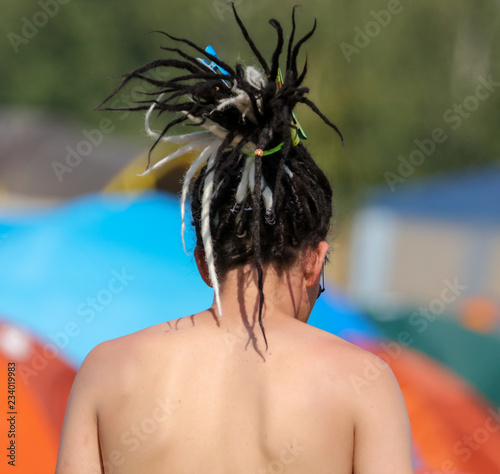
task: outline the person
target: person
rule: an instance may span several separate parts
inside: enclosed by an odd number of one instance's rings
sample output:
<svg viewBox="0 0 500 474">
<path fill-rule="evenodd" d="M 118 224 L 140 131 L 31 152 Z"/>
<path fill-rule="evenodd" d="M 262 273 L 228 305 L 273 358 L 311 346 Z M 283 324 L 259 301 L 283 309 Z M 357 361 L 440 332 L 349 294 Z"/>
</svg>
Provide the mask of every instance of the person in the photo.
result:
<svg viewBox="0 0 500 474">
<path fill-rule="evenodd" d="M 235 19 L 261 67 L 232 67 L 220 59 L 211 46 L 205 50 L 188 40 L 166 35 L 204 57 L 197 58 L 176 47 L 162 47 L 177 56 L 155 61 L 127 75 L 105 103 L 131 81 L 144 81 L 156 89 L 132 109 L 146 111 L 146 129 L 155 139 L 184 145 L 152 167 L 147 172 L 188 151 L 198 150 L 199 154 L 187 172 L 180 197 L 184 231 L 185 204 L 190 191 L 192 221 L 196 234 L 195 259 L 202 279 L 214 289 L 214 303 L 208 310 L 175 320 L 164 322 L 129 335 L 101 343 L 88 354 L 77 375 L 69 398 L 55 474 L 128 473 L 332 473 L 406 474 L 412 472 L 410 425 L 402 395 L 392 371 L 381 359 L 329 333 L 306 324 L 321 290 L 321 277 L 329 249 L 328 238 L 332 216 L 332 187 L 304 145 L 305 135 L 293 111 L 295 104 L 305 103 L 341 136 L 339 131 L 306 96 L 308 89 L 302 85 L 307 67 L 298 72 L 297 57 L 302 44 L 313 34 L 315 27 L 295 43 L 295 8 L 283 75 L 278 64 L 284 44 L 283 28 L 277 20 L 269 20 L 279 39 L 269 64 L 262 56 L 233 7 Z M 158 133 L 151 129 L 150 120 L 154 113 L 174 112 L 178 115 Z M 363 378 L 367 363 L 385 367 L 376 378 L 367 379 L 361 389 L 352 382 L 353 376 Z M 203 130 L 182 135 L 166 134 L 174 125 L 186 122 L 200 126 Z M 183 70 L 180 76 L 162 78 L 162 68 Z"/>
</svg>

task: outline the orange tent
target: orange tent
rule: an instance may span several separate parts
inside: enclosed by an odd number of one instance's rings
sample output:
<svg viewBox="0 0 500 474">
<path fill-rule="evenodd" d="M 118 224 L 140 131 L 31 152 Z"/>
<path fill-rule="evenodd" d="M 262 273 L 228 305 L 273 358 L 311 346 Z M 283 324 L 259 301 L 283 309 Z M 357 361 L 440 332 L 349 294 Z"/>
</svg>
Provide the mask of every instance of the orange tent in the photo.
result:
<svg viewBox="0 0 500 474">
<path fill-rule="evenodd" d="M 3 410 L 0 427 L 2 446 L 9 447 L 7 451 L 8 458 L 5 462 L 10 462 L 17 474 L 54 474 L 59 440 L 67 402 L 76 371 L 61 358 L 59 348 L 53 344 L 42 345 L 26 331 L 5 321 L 0 321 L 0 379 L 4 384 L 2 399 Z"/>
</svg>

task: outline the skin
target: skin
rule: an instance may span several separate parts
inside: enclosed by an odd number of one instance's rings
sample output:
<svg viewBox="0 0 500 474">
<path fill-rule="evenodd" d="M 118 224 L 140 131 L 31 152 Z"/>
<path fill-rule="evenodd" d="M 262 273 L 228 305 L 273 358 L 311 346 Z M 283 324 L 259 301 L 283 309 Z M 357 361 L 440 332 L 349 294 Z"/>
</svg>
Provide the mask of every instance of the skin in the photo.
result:
<svg viewBox="0 0 500 474">
<path fill-rule="evenodd" d="M 55 474 L 97 473 L 134 474 L 141 472 L 178 474 L 207 473 L 227 474 L 251 473 L 412 474 L 410 428 L 404 400 L 392 371 L 381 359 L 337 337 L 306 324 L 317 297 L 321 269 L 329 245 L 321 241 L 317 248 L 307 251 L 292 268 L 279 276 L 271 266 L 264 271 L 265 302 L 263 320 L 269 347 L 266 351 L 258 320 L 256 273 L 250 265 L 229 271 L 221 285 L 222 317 L 219 321 L 216 305 L 201 313 L 153 326 L 133 334 L 100 344 L 89 353 L 75 379 L 67 409 Z M 196 248 L 195 255 L 201 276 L 206 283 L 210 283 L 202 249 Z M 364 371 L 371 363 L 380 369 L 377 377 L 365 378 Z"/>
</svg>

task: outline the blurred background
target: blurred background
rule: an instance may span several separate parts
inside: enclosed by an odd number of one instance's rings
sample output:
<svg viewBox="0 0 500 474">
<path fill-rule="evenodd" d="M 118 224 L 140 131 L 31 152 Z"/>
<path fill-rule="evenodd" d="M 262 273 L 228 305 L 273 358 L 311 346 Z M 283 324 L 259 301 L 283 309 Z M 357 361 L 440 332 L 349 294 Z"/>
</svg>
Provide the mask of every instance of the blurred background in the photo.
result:
<svg viewBox="0 0 500 474">
<path fill-rule="evenodd" d="M 318 31 L 305 46 L 310 70 L 306 81 L 312 100 L 344 133 L 345 144 L 305 106 L 295 110 L 308 137 L 306 145 L 335 186 L 336 213 L 326 293 L 314 309 L 310 323 L 341 336 L 380 355 L 390 364 L 403 390 L 412 425 L 416 473 L 500 473 L 500 143 L 497 136 L 500 125 L 500 5 L 498 1 L 364 0 L 311 0 L 297 9 L 298 34 L 305 34 L 317 17 Z M 16 472 L 53 472 L 64 411 L 74 375 L 85 355 L 99 342 L 201 310 L 211 304 L 212 294 L 197 275 L 193 257 L 182 252 L 178 195 L 188 156 L 150 177 L 136 177 L 146 166 L 149 145 L 141 113 L 93 111 L 118 84 L 120 75 L 166 54 L 159 47 L 173 44 L 153 30 L 160 30 L 213 47 L 224 61 L 257 64 L 234 21 L 229 5 L 223 1 L 41 0 L 4 0 L 0 24 L 0 307 L 0 378 L 7 380 L 7 361 L 16 361 L 17 407 Z M 237 0 L 235 5 L 261 51 L 269 58 L 275 45 L 275 32 L 266 21 L 275 16 L 290 33 L 291 0 L 264 2 Z M 148 90 L 134 83 L 114 100 L 113 106 L 128 106 Z M 365 381 L 359 381 L 359 391 L 379 369 L 367 366 Z M 7 440 L 8 424 L 3 419 L 1 439 Z M 171 151 L 165 147 L 152 159 L 157 159 Z M 195 247 L 191 234 L 188 249 Z"/>
</svg>

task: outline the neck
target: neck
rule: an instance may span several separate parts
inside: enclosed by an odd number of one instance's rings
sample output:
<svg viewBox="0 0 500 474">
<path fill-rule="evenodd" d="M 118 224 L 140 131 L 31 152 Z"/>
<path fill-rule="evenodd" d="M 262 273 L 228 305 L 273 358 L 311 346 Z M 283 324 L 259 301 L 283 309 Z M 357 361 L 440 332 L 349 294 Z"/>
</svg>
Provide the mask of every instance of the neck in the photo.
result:
<svg viewBox="0 0 500 474">
<path fill-rule="evenodd" d="M 262 313 L 263 324 L 272 320 L 289 319 L 296 319 L 306 323 L 315 302 L 311 303 L 311 291 L 307 290 L 300 276 L 293 269 L 278 275 L 273 267 L 263 269 L 263 283 L 264 303 Z M 258 324 L 259 304 L 259 295 L 257 271 L 253 266 L 249 265 L 230 270 L 226 275 L 221 285 L 221 296 L 222 316 L 221 321 L 230 324 L 236 322 L 253 325 Z M 212 309 L 218 315 L 217 307 L 214 303 Z"/>
</svg>

